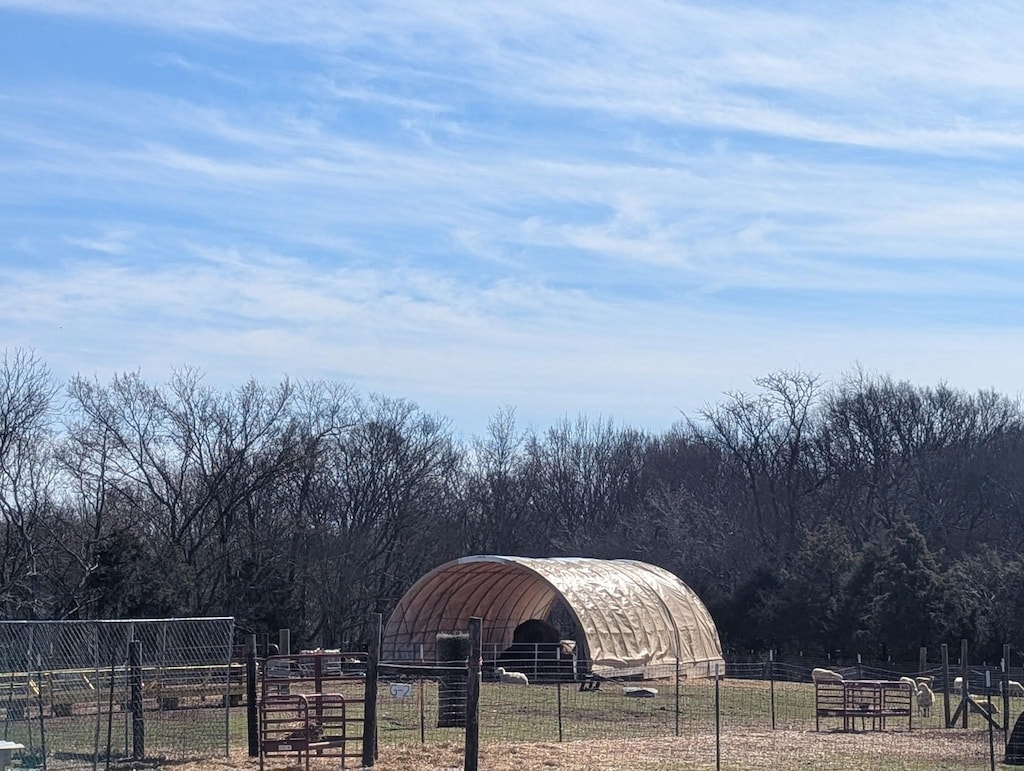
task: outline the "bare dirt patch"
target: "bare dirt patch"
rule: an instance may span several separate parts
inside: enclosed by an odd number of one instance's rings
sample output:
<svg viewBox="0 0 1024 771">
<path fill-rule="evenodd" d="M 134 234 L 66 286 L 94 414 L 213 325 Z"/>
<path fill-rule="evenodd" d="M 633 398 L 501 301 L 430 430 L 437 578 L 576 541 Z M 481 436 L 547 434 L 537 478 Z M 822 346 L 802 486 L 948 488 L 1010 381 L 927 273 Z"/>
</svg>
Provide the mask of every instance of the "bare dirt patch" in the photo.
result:
<svg viewBox="0 0 1024 771">
<path fill-rule="evenodd" d="M 927 729 L 914 731 L 838 733 L 787 730 L 771 731 L 723 731 L 721 744 L 722 768 L 778 770 L 817 769 L 917 771 L 940 769 L 988 768 L 988 737 L 985 731 Z M 577 742 L 485 745 L 481 751 L 479 768 L 489 771 L 664 771 L 691 769 L 715 769 L 716 751 L 713 733 L 671 738 L 625 739 Z M 459 741 L 435 744 L 383 748 L 374 768 L 380 771 L 456 771 L 463 768 L 463 746 Z M 254 771 L 259 768 L 258 760 L 240 756 L 186 762 L 139 764 L 136 768 L 163 768 L 181 771 Z M 264 767 L 273 771 L 301 768 L 292 759 L 268 758 Z M 312 760 L 311 769 L 338 769 L 341 763 Z M 1002 757 L 1001 740 L 995 739 L 997 761 Z M 349 762 L 348 768 L 358 767 L 358 763 Z"/>
</svg>

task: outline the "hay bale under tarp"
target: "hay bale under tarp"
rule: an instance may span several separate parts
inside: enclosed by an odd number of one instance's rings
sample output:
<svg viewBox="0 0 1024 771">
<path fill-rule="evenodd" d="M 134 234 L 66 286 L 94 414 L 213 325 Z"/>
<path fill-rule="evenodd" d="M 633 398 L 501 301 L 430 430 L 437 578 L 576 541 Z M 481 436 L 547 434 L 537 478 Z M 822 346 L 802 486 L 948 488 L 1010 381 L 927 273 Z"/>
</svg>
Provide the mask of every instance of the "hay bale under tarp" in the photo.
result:
<svg viewBox="0 0 1024 771">
<path fill-rule="evenodd" d="M 438 665 L 453 668 L 443 673 L 438 683 L 438 727 L 465 727 L 467 720 L 467 674 L 466 665 L 470 650 L 470 641 L 468 633 L 443 633 L 437 633 L 435 645 Z"/>
<path fill-rule="evenodd" d="M 1024 712 L 1017 719 L 1014 727 L 1006 746 L 1004 764 L 1009 765 L 1024 766 Z"/>
</svg>

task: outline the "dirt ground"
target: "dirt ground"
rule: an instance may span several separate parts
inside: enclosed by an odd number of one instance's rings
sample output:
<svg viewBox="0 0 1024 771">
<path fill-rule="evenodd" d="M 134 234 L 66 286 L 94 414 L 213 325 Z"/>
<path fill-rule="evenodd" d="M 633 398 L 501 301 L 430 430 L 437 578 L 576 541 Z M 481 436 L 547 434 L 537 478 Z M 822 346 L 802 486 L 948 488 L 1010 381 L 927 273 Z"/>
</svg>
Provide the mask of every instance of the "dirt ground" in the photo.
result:
<svg viewBox="0 0 1024 771">
<path fill-rule="evenodd" d="M 988 739 L 985 731 L 927 730 L 908 732 L 877 732 L 835 733 L 808 731 L 765 731 L 725 732 L 722 736 L 722 768 L 733 769 L 839 769 L 851 771 L 988 768 Z M 714 735 L 696 735 L 686 737 L 552 743 L 485 745 L 481 750 L 479 766 L 482 771 L 659 771 L 716 768 Z M 457 771 L 463 768 L 463 744 L 453 742 L 422 746 L 384 748 L 374 767 L 379 771 Z M 126 766 L 121 768 L 164 768 L 179 771 L 254 771 L 259 768 L 258 760 L 240 756 L 187 762 Z M 267 771 L 303 768 L 283 757 L 266 759 Z M 313 760 L 310 769 L 339 769 L 340 761 Z M 997 762 L 1003 757 L 1000 738 L 994 742 Z M 347 769 L 359 768 L 358 762 L 349 761 Z"/>
</svg>

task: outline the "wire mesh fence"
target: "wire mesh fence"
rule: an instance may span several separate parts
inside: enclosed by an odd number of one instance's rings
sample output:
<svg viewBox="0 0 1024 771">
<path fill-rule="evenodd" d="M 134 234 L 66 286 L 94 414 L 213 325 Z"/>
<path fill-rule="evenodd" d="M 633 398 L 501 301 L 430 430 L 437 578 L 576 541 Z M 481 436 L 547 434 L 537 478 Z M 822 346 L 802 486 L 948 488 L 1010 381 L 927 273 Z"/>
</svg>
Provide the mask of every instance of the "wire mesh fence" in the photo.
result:
<svg viewBox="0 0 1024 771">
<path fill-rule="evenodd" d="M 727 666 L 722 678 L 576 681 L 514 685 L 486 676 L 481 687 L 479 709 L 480 740 L 483 747 L 571 744 L 613 754 L 607 747 L 618 745 L 623 753 L 637 753 L 637 768 L 896 769 L 986 769 L 1000 767 L 1008 734 L 973 714 L 969 729 L 946 729 L 942 707 L 920 715 L 915 704 L 911 715 L 883 720 L 866 715 L 847 728 L 838 719 L 818 719 L 809 666 L 739 662 Z M 392 677 L 380 684 L 378 698 L 379 740 L 383 757 L 394 744 L 457 742 L 460 729 L 444 728 L 445 692 L 434 678 Z M 897 682 L 904 672 L 866 667 L 849 675 L 873 681 Z M 1024 698 L 1010 698 L 1009 729 L 1024 707 Z M 668 742 L 671 758 L 658 765 L 659 748 Z M 595 755 L 590 768 L 621 766 L 599 764 Z"/>
<path fill-rule="evenodd" d="M 720 678 L 599 678 L 588 676 L 585 661 L 567 679 L 541 678 L 524 686 L 502 681 L 495 667 L 485 666 L 479 694 L 479 734 L 487 768 L 507 768 L 496 760 L 517 753 L 548 753 L 565 769 L 620 768 L 673 769 L 963 769 L 994 769 L 1002 758 L 1008 733 L 972 713 L 968 729 L 949 729 L 942 699 L 954 686 L 952 675 L 868 666 L 844 669 L 847 678 L 896 682 L 901 675 L 932 677 L 938 702 L 928 715 L 918 713 L 880 723 L 867 714 L 845 729 L 839 719 L 819 719 L 809 663 L 743 661 L 727 664 Z M 195 760 L 245 752 L 246 740 L 245 709 L 229 709 L 244 693 L 244 665 L 230 665 L 231 621 L 226 619 L 203 622 L 82 622 L 59 627 L 0 624 L 0 710 L 4 715 L 4 738 L 25 744 L 22 767 L 39 767 L 45 755 L 48 769 L 91 768 L 132 755 L 131 681 L 126 650 L 129 639 L 142 640 L 146 759 Z M 376 701 L 377 738 L 382 764 L 411 746 L 449 748 L 465 740 L 466 668 L 384 663 Z M 339 691 L 346 699 L 346 719 L 361 720 L 365 667 L 361 660 L 340 657 L 338 673 L 325 667 L 323 675 L 339 682 L 314 686 L 313 691 Z M 1013 727 L 1024 706 L 1024 696 L 1008 696 L 1006 713 L 992 668 L 976 667 L 968 670 L 968 690 L 997 708 L 995 725 Z M 260 696 L 303 693 L 301 666 L 292 667 Z M 263 681 L 277 658 L 263 661 Z M 1024 680 L 1024 671 L 1006 673 L 1016 681 Z"/>
<path fill-rule="evenodd" d="M 55 768 L 93 768 L 99 762 L 142 755 L 148 758 L 208 757 L 227 753 L 230 745 L 230 705 L 239 703 L 244 690 L 244 665 L 231 665 L 233 622 L 232 618 L 149 620 L 0 622 L 0 708 L 3 714 L 3 739 L 23 745 L 22 765 Z M 129 650 L 132 640 L 140 642 L 141 657 L 134 669 L 129 664 Z M 137 683 L 138 711 L 133 710 L 133 672 Z"/>
</svg>

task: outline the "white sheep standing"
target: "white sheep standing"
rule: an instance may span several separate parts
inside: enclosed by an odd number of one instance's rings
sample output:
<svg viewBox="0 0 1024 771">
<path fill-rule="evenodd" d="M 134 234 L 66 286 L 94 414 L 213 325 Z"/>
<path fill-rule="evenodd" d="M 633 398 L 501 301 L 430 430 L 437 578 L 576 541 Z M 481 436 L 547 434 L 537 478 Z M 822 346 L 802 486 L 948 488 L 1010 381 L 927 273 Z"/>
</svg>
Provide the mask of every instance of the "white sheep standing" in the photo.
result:
<svg viewBox="0 0 1024 771">
<path fill-rule="evenodd" d="M 962 691 L 963 687 L 963 679 L 960 675 L 954 679 L 953 684 L 953 690 L 952 692 L 956 695 L 960 695 Z"/>
<path fill-rule="evenodd" d="M 925 717 L 929 716 L 931 707 L 934 703 L 935 697 L 934 693 L 926 682 L 918 682 L 916 692 L 918 710 L 920 715 Z"/>
<path fill-rule="evenodd" d="M 512 671 L 507 671 L 502 667 L 498 667 L 496 671 L 499 676 L 501 682 L 505 683 L 521 685 L 529 685 L 529 681 L 527 677 L 524 673 Z"/>
<path fill-rule="evenodd" d="M 815 684 L 824 683 L 843 683 L 843 678 L 841 674 L 832 670 L 824 668 L 814 668 L 811 673 L 812 680 Z"/>
<path fill-rule="evenodd" d="M 912 704 L 917 692 L 917 684 L 912 678 L 905 676 L 899 677 L 899 682 L 908 688 Z"/>
<path fill-rule="evenodd" d="M 1007 692 L 1010 697 L 1024 697 L 1024 685 L 1017 681 L 1013 680 L 1009 680 L 1006 684 L 1007 688 Z M 1003 682 L 1000 680 L 1000 691 L 1003 687 Z"/>
</svg>

